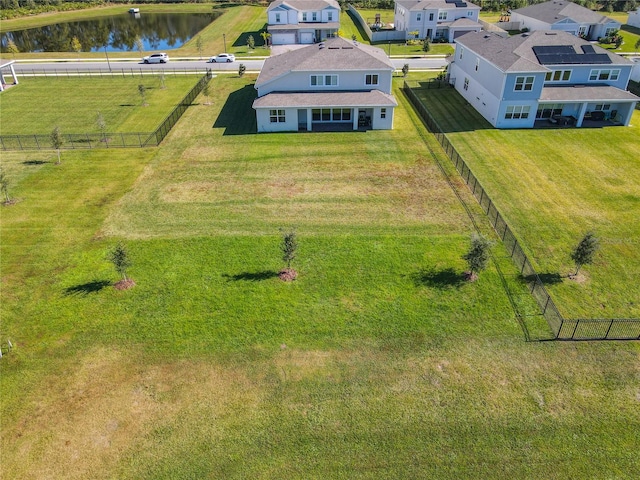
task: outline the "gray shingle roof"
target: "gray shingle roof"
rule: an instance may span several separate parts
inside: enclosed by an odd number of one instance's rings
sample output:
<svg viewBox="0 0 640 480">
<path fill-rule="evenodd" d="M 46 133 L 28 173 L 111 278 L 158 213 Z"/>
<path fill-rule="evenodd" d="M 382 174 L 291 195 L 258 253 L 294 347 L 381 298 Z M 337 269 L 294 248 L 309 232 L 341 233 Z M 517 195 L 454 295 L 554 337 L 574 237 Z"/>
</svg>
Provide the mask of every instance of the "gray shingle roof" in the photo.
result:
<svg viewBox="0 0 640 480">
<path fill-rule="evenodd" d="M 371 107 L 375 106 L 384 107 L 394 107 L 398 105 L 393 97 L 378 90 L 370 91 L 330 92 L 299 92 L 271 93 L 255 99 L 253 103 L 253 108 L 275 108 L 298 107 L 312 108 L 335 107 Z"/>
<path fill-rule="evenodd" d="M 288 24 L 268 25 L 267 29 L 269 32 L 276 31 L 293 31 L 307 29 L 333 29 L 337 30 L 340 26 L 340 22 L 313 23 L 308 22 L 303 23 L 293 24 Z"/>
<path fill-rule="evenodd" d="M 274 0 L 269 6 L 267 10 L 272 10 L 283 4 L 287 5 L 298 11 L 319 11 L 329 7 L 333 7 L 337 9 L 340 9 L 339 3 L 335 0 Z"/>
<path fill-rule="evenodd" d="M 582 53 L 581 45 L 592 45 L 595 53 L 606 54 L 611 61 L 611 64 L 624 65 L 630 64 L 630 61 L 622 57 L 578 37 L 562 31 L 536 31 L 531 33 L 512 36 L 506 38 L 486 32 L 471 32 L 458 37 L 455 41 L 468 49 L 478 54 L 505 72 L 549 71 L 546 67 L 540 64 L 534 52 L 532 47 L 556 45 L 573 46 L 577 55 Z"/>
<path fill-rule="evenodd" d="M 579 23 L 595 24 L 604 23 L 613 20 L 586 8 L 566 0 L 554 0 L 514 10 L 516 13 L 545 22 L 549 24 L 554 24 L 564 19 L 569 18 Z"/>
<path fill-rule="evenodd" d="M 457 8 L 469 10 L 480 9 L 480 7 L 472 3 L 465 0 L 459 0 L 467 4 L 465 7 L 456 7 L 455 3 L 448 3 L 444 0 L 396 0 L 397 4 L 411 11 L 417 11 L 429 9 L 448 9 Z"/>
<path fill-rule="evenodd" d="M 358 70 L 384 70 L 393 71 L 394 67 L 382 49 L 346 40 L 341 38 L 332 38 L 321 44 L 316 44 L 267 58 L 255 84 L 257 88 L 277 78 L 290 72 L 322 72 Z"/>
<path fill-rule="evenodd" d="M 541 93 L 540 101 L 550 102 L 569 101 L 587 101 L 596 102 L 600 101 L 604 102 L 625 100 L 632 101 L 638 101 L 640 98 L 628 92 L 611 86 L 600 85 L 594 86 L 562 86 L 544 87 Z"/>
</svg>

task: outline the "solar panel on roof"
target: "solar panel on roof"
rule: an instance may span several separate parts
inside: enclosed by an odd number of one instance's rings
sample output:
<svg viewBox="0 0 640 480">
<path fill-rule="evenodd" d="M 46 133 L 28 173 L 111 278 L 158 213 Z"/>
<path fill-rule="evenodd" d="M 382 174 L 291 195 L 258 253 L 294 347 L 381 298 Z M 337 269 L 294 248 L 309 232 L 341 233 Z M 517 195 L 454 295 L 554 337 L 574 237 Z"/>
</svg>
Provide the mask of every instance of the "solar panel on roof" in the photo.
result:
<svg viewBox="0 0 640 480">
<path fill-rule="evenodd" d="M 595 51 L 592 45 L 582 45 L 581 48 L 584 53 L 587 54 L 595 53 Z"/>
<path fill-rule="evenodd" d="M 456 1 L 455 4 L 456 7 L 461 8 L 467 7 L 467 3 L 459 1 Z"/>
<path fill-rule="evenodd" d="M 573 47 L 569 45 L 557 45 L 553 46 L 534 46 L 532 49 L 540 64 L 545 65 L 591 64 L 610 64 L 613 62 L 606 53 L 598 54 L 600 53 L 577 53 Z"/>
</svg>

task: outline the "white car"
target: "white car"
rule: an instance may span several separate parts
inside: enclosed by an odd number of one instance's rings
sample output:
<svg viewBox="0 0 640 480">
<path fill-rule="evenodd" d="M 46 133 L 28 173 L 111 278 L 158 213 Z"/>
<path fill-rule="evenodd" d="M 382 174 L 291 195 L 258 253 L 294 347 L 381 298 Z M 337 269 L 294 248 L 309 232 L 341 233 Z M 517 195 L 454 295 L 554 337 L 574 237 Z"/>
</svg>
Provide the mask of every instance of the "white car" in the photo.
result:
<svg viewBox="0 0 640 480">
<path fill-rule="evenodd" d="M 145 64 L 154 63 L 166 63 L 170 60 L 169 59 L 168 55 L 165 53 L 157 53 L 146 56 L 142 59 Z"/>
<path fill-rule="evenodd" d="M 209 62 L 212 63 L 231 63 L 235 61 L 235 56 L 234 54 L 226 53 L 221 53 L 217 55 L 210 57 Z"/>
</svg>

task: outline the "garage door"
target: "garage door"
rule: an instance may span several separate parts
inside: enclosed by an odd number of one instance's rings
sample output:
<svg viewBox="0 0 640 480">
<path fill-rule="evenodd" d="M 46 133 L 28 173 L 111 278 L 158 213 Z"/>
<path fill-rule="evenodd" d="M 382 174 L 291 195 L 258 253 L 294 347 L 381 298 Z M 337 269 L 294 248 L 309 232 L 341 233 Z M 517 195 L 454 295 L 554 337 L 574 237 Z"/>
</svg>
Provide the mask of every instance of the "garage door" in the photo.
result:
<svg viewBox="0 0 640 480">
<path fill-rule="evenodd" d="M 272 36 L 272 45 L 280 45 L 295 44 L 295 34 L 291 33 L 274 33 Z"/>
<path fill-rule="evenodd" d="M 313 34 L 312 32 L 302 32 L 300 35 L 300 43 L 303 44 L 312 44 L 314 39 Z"/>
</svg>

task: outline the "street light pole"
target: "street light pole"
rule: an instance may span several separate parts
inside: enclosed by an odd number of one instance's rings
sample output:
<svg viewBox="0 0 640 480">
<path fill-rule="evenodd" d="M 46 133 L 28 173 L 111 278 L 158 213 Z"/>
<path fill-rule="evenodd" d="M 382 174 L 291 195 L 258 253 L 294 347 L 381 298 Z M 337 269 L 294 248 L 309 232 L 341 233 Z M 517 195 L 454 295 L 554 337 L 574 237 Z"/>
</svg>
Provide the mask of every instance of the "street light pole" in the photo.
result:
<svg viewBox="0 0 640 480">
<path fill-rule="evenodd" d="M 391 54 L 391 41 L 389 41 L 388 44 L 388 55 L 390 58 Z"/>
<path fill-rule="evenodd" d="M 226 34 L 223 34 L 224 51 L 225 52 L 227 52 L 226 45 Z"/>
</svg>

